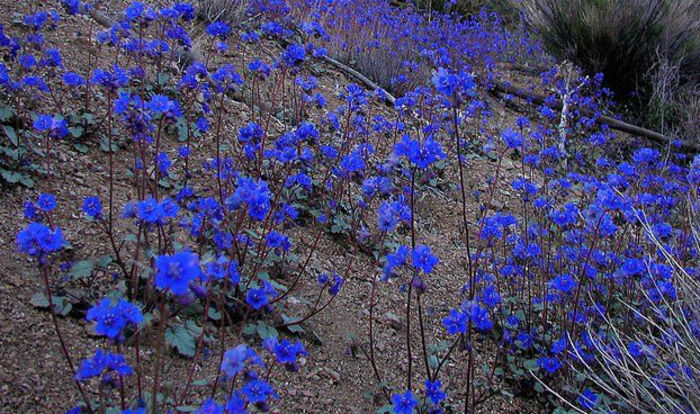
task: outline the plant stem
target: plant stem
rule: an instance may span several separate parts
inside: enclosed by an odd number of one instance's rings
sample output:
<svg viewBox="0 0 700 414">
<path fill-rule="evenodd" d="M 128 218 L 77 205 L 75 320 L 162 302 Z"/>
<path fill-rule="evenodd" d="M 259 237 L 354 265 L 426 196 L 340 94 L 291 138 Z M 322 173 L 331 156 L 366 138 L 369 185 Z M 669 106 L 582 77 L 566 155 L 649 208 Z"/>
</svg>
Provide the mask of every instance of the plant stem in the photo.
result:
<svg viewBox="0 0 700 414">
<path fill-rule="evenodd" d="M 61 346 L 62 352 L 67 361 L 73 377 L 74 379 L 76 375 L 75 366 L 67 348 L 60 329 L 55 311 L 49 279 L 48 273 L 48 269 L 46 266 L 42 266 L 42 272 L 49 304 L 50 314 L 51 314 L 55 329 L 57 335 Z M 93 412 L 90 403 L 84 390 L 78 379 L 75 379 L 76 385 L 84 401 L 89 412 Z"/>
</svg>

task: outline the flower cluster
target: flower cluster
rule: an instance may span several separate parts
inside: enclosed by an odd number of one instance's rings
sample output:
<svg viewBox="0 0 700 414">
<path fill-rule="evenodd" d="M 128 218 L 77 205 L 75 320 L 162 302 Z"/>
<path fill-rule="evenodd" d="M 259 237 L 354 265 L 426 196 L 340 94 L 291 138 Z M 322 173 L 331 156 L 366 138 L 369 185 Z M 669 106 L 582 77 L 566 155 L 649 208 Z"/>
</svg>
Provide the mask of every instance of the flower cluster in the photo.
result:
<svg viewBox="0 0 700 414">
<path fill-rule="evenodd" d="M 692 242 L 700 179 L 700 157 L 643 148 L 618 156 L 609 147 L 615 136 L 595 119 L 608 95 L 598 79 L 548 69 L 536 81 L 548 95 L 509 128 L 493 121 L 492 103 L 482 97 L 502 73 L 498 69 L 539 53 L 538 44 L 505 28 L 497 15 L 484 12 L 464 20 L 440 12 L 428 18 L 412 7 L 395 8 L 385 0 L 367 0 L 360 3 L 262 0 L 251 3 L 245 27 L 221 20 L 208 23 L 200 43 L 191 36 L 195 6 L 179 2 L 160 9 L 135 1 L 86 46 L 88 70 L 81 70 L 45 41 L 43 34 L 79 14 L 92 14 L 94 5 L 77 0 L 62 0 L 62 11 L 36 11 L 19 19 L 17 27 L 0 28 L 0 94 L 11 104 L 0 119 L 11 144 L 0 157 L 0 176 L 9 183 L 29 183 L 21 170 L 43 155 L 48 163 L 31 171 L 49 176 L 54 152 L 102 150 L 105 162 L 89 177 L 98 185 L 77 202 L 89 229 L 74 230 L 54 195 L 43 194 L 23 206 L 28 225 L 16 233 L 17 249 L 39 265 L 52 315 L 75 316 L 84 311 L 96 334 L 107 338 L 105 347 L 75 366 L 55 319 L 62 350 L 73 368 L 85 412 L 96 408 L 83 387 L 98 387 L 100 410 L 164 412 L 197 406 L 200 413 L 269 412 L 282 393 L 274 368 L 298 372 L 315 350 L 292 337 L 358 279 L 371 284 L 368 307 L 368 340 L 360 341 L 381 389 L 377 395 L 397 413 L 444 413 L 457 403 L 473 413 L 495 385 L 528 384 L 530 372 L 587 411 L 621 408 L 585 377 L 570 374 L 591 365 L 600 351 L 613 361 L 628 357 L 648 372 L 646 388 L 655 393 L 672 379 L 697 376 L 690 367 L 662 359 L 677 347 L 679 332 L 700 333 L 698 315 L 680 301 L 684 294 L 677 272 L 698 279 L 698 246 Z M 374 324 L 381 288 L 400 295 L 406 341 L 391 346 L 406 353 L 406 383 L 381 372 Z M 360 66 L 379 57 L 399 62 L 367 73 L 399 98 L 350 83 L 332 97 L 316 66 L 329 54 Z M 348 248 L 344 270 L 316 269 L 319 246 L 330 237 Z M 609 323 L 643 331 L 670 324 L 658 342 L 613 339 Z M 181 383 L 164 385 L 164 361 L 171 351 L 189 359 Z M 207 400 L 196 400 L 193 374 L 207 361 L 217 361 Z M 443 221 L 456 229 L 454 238 L 439 245 L 425 233 Z M 456 213 L 433 220 L 426 220 L 425 210 L 437 204 Z M 444 380 L 453 365 L 464 366 L 465 385 Z M 246 66 L 233 66 L 227 53 L 253 50 Z M 443 291 L 435 307 L 432 287 L 459 279 L 459 288 Z M 677 305 L 689 326 L 676 330 Z M 228 349 L 232 331 L 240 344 Z M 562 97 L 573 110 L 562 114 Z M 488 348 L 474 345 L 488 336 Z M 487 369 L 475 366 L 477 360 L 488 361 Z M 98 249 L 97 256 L 74 259 Z M 476 359 L 475 352 L 494 352 Z"/>
</svg>

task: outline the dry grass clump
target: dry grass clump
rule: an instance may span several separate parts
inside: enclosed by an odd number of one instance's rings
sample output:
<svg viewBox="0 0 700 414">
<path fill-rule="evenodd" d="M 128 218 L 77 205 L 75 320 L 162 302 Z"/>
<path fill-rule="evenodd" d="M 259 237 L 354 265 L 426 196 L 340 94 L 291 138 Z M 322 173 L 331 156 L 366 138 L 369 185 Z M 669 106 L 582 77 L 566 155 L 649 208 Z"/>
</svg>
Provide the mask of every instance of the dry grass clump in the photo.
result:
<svg viewBox="0 0 700 414">
<path fill-rule="evenodd" d="M 250 0 L 199 0 L 197 3 L 197 16 L 198 18 L 207 22 L 223 21 L 236 24 L 242 20 L 249 8 L 250 4 Z"/>
<path fill-rule="evenodd" d="M 667 264 L 673 269 L 673 283 L 676 289 L 676 300 L 669 299 L 667 295 L 657 295 L 648 289 L 640 288 L 645 306 L 634 306 L 623 302 L 631 320 L 637 320 L 635 324 L 612 320 L 603 314 L 608 331 L 590 332 L 595 349 L 595 360 L 586 364 L 577 351 L 573 351 L 577 360 L 583 363 L 583 368 L 577 373 L 587 379 L 605 398 L 599 398 L 596 409 L 614 408 L 619 412 L 652 412 L 666 414 L 700 412 L 700 300 L 700 280 L 683 267 L 663 243 L 654 236 L 652 230 L 645 224 L 647 235 L 663 255 Z M 700 250 L 700 224 L 696 205 L 691 202 L 689 207 L 690 223 L 693 228 L 694 239 L 692 248 Z"/>
</svg>

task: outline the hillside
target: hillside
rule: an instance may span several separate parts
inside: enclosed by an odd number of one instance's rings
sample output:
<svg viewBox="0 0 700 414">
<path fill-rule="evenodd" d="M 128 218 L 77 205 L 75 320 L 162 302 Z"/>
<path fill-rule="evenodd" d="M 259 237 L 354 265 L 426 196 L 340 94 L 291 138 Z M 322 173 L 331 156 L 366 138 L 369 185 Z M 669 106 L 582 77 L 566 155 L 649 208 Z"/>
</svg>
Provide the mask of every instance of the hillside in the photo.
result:
<svg viewBox="0 0 700 414">
<path fill-rule="evenodd" d="M 683 289 L 666 277 L 664 246 L 689 275 L 697 277 L 698 246 L 692 240 L 698 205 L 698 159 L 685 150 L 610 129 L 599 117 L 616 115 L 600 82 L 552 59 L 527 32 L 504 27 L 497 16 L 484 13 L 465 21 L 443 16 L 429 23 L 420 13 L 372 1 L 363 10 L 354 2 L 255 1 L 245 12 L 218 15 L 218 24 L 204 21 L 180 3 L 112 1 L 87 10 L 79 2 L 2 1 L 0 41 L 7 81 L 0 82 L 4 151 L 0 225 L 1 404 L 3 412 L 64 412 L 88 400 L 78 412 L 135 410 L 193 412 L 211 396 L 229 412 L 332 413 L 405 412 L 549 412 L 562 403 L 541 382 L 574 403 L 591 381 L 577 379 L 585 370 L 573 354 L 592 366 L 608 318 L 624 321 L 625 331 L 638 322 L 618 301 L 633 302 L 653 315 L 653 293 L 673 303 Z M 67 351 L 78 374 L 98 349 L 123 355 L 132 372 L 103 366 L 77 382 L 63 352 Z M 541 103 L 506 93 L 496 85 L 508 85 L 545 97 Z M 119 298 L 138 310 L 115 307 Z M 426 390 L 425 378 L 437 386 L 440 392 Z M 46 62 L 57 49 L 61 62 Z M 40 16 L 43 7 L 59 15 Z M 374 81 L 389 91 L 372 90 Z"/>
</svg>

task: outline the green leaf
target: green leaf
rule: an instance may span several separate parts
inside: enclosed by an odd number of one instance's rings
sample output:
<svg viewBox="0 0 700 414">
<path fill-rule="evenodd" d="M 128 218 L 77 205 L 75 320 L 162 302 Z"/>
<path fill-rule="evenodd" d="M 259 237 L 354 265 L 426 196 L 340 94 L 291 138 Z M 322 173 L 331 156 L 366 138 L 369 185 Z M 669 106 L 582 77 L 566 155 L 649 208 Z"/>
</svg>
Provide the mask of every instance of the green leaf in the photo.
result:
<svg viewBox="0 0 700 414">
<path fill-rule="evenodd" d="M 9 121 L 12 117 L 14 113 L 12 107 L 3 105 L 1 106 L 0 107 L 0 122 L 5 122 Z"/>
<path fill-rule="evenodd" d="M 379 408 L 376 413 L 379 414 L 393 414 L 395 413 L 392 405 L 387 404 Z"/>
<path fill-rule="evenodd" d="M 535 359 L 529 359 L 524 361 L 524 367 L 528 370 L 535 372 L 537 372 L 539 367 L 538 368 L 537 360 Z"/>
<path fill-rule="evenodd" d="M 126 242 L 137 242 L 138 239 L 136 235 L 134 234 L 128 234 L 124 236 L 123 240 Z"/>
<path fill-rule="evenodd" d="M 86 145 L 82 143 L 75 143 L 74 145 L 74 149 L 79 152 L 84 154 L 88 153 L 89 149 L 90 148 Z"/>
<path fill-rule="evenodd" d="M 39 308 L 47 308 L 49 307 L 49 303 L 48 299 L 43 293 L 39 292 L 38 292 L 31 298 L 30 302 L 34 307 Z"/>
<path fill-rule="evenodd" d="M 3 125 L 3 129 L 5 133 L 13 144 L 13 145 L 17 146 L 18 144 L 18 138 L 16 132 L 13 127 L 12 127 L 8 125 Z"/>
<path fill-rule="evenodd" d="M 34 188 L 35 185 L 33 180 L 27 176 L 26 175 L 22 175 L 19 181 L 22 185 L 28 188 Z"/>
<path fill-rule="evenodd" d="M 274 327 L 270 326 L 263 322 L 259 322 L 256 329 L 257 333 L 261 339 L 266 339 L 270 337 L 278 337 L 279 335 L 277 331 Z"/>
<path fill-rule="evenodd" d="M 165 339 L 167 344 L 175 348 L 179 354 L 189 357 L 194 357 L 196 349 L 195 337 L 192 331 L 186 326 L 182 324 L 176 324 L 166 330 L 165 335 Z"/>
<path fill-rule="evenodd" d="M 439 361 L 436 355 L 431 355 L 429 356 L 428 357 L 428 363 L 430 367 L 435 369 L 439 365 Z"/>
<path fill-rule="evenodd" d="M 243 334 L 247 336 L 251 336 L 255 334 L 257 330 L 256 329 L 256 324 L 251 323 L 247 323 L 246 325 L 245 323 L 243 330 Z"/>
<path fill-rule="evenodd" d="M 69 271 L 69 276 L 70 274 L 72 280 L 82 279 L 91 276 L 94 269 L 94 262 L 91 260 L 82 260 L 77 262 L 72 265 Z"/>
<path fill-rule="evenodd" d="M 88 123 L 86 124 L 93 124 L 95 123 L 95 119 L 93 114 L 87 112 L 82 114 L 82 118 Z"/>
<path fill-rule="evenodd" d="M 11 184 L 15 184 L 19 182 L 22 178 L 22 174 L 5 170 L 1 170 L 0 173 L 5 181 Z"/>
<path fill-rule="evenodd" d="M 109 140 L 105 139 L 104 141 L 103 139 L 100 145 L 100 149 L 104 152 L 110 152 L 110 145 Z M 111 144 L 111 152 L 113 153 L 117 152 L 118 148 L 117 144 L 113 142 Z"/>
<path fill-rule="evenodd" d="M 187 141 L 188 133 L 187 122 L 183 116 L 176 121 L 175 126 L 175 127 L 177 131 L 178 141 L 181 142 L 185 142 Z"/>
<path fill-rule="evenodd" d="M 113 261 L 114 260 L 112 256 L 110 255 L 103 255 L 98 258 L 96 262 L 97 266 L 101 268 L 105 268 L 110 265 Z"/>
<path fill-rule="evenodd" d="M 295 333 L 303 333 L 306 331 L 300 326 L 302 325 L 298 324 L 294 323 L 300 320 L 300 318 L 296 318 L 288 316 L 284 314 L 280 314 L 285 324 L 290 324 L 286 327 L 290 332 Z"/>
<path fill-rule="evenodd" d="M 75 126 L 77 127 L 71 127 L 69 130 L 70 134 L 75 138 L 79 138 L 82 136 L 84 132 L 84 128 L 80 126 Z"/>
<path fill-rule="evenodd" d="M 56 313 L 62 316 L 66 316 L 70 313 L 72 309 L 72 305 L 70 301 L 66 297 L 60 296 L 54 296 L 53 299 L 54 309 Z"/>
<path fill-rule="evenodd" d="M 215 307 L 211 306 L 210 307 L 208 311 L 208 315 L 209 319 L 214 320 L 212 321 L 217 321 L 221 320 L 221 314 Z"/>
<path fill-rule="evenodd" d="M 166 85 L 170 77 L 169 76 L 167 73 L 160 73 L 158 76 L 158 83 L 161 87 L 162 86 Z"/>
</svg>

